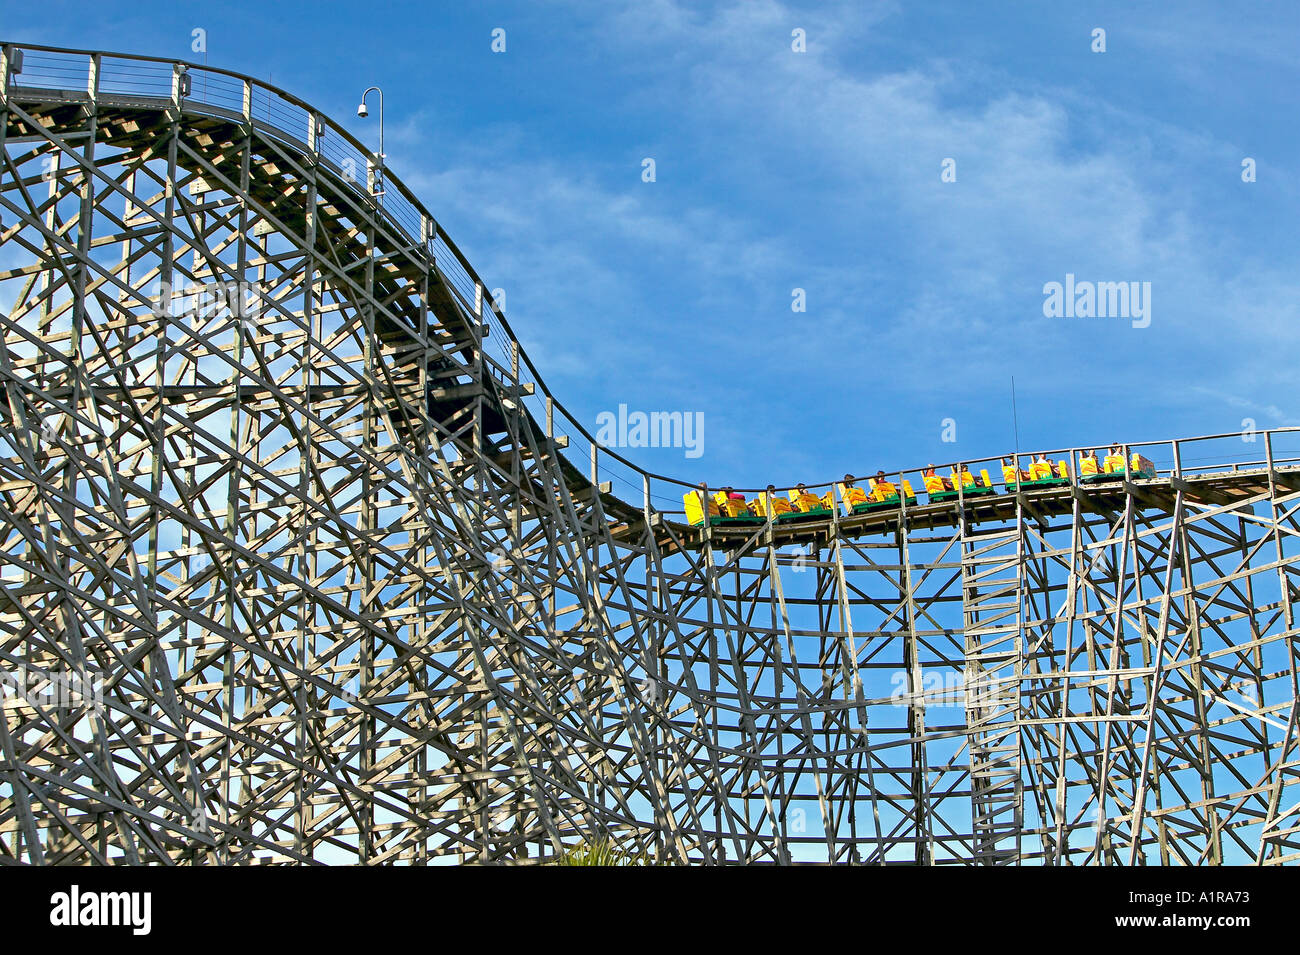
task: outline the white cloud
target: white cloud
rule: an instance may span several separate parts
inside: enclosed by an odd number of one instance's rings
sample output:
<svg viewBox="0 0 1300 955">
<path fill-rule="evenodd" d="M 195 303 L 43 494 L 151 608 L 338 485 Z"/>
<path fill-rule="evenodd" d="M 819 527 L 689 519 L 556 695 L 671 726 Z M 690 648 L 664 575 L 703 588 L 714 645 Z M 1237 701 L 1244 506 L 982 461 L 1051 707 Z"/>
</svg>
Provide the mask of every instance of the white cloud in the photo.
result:
<svg viewBox="0 0 1300 955">
<path fill-rule="evenodd" d="M 904 418 L 937 390 L 975 396 L 1004 386 L 1011 372 L 1025 395 L 1068 395 L 1103 380 L 1141 381 L 1167 405 L 1202 401 L 1205 394 L 1179 384 L 1203 375 L 1194 362 L 1216 348 L 1213 373 L 1227 391 L 1258 403 L 1260 390 L 1283 385 L 1294 352 L 1295 273 L 1266 254 L 1241 255 L 1241 235 L 1207 220 L 1205 211 L 1221 201 L 1209 169 L 1221 167 L 1230 184 L 1243 147 L 1161 115 L 1121 108 L 1060 79 L 1031 85 L 988 63 L 936 59 L 864 66 L 854 52 L 866 43 L 887 44 L 896 6 L 843 4 L 809 13 L 765 0 L 702 9 L 669 0 L 650 0 L 634 7 L 580 6 L 592 22 L 575 45 L 624 80 L 608 105 L 621 119 L 653 116 L 657 139 L 557 152 L 523 125 L 500 124 L 473 142 L 439 143 L 437 167 L 402 174 L 458 239 L 489 283 L 508 286 L 511 323 L 537 345 L 535 361 L 563 402 L 571 395 L 552 373 L 613 405 L 627 391 L 661 395 L 661 407 L 677 407 L 683 394 L 721 416 L 713 435 L 745 434 L 756 458 L 804 442 L 834 442 L 839 424 L 806 412 L 829 399 L 866 410 L 884 386 Z M 1089 279 L 1151 281 L 1156 299 L 1151 329 L 1053 322 L 1041 316 L 1042 285 L 1068 273 Z M 647 152 L 660 158 L 658 184 L 639 183 L 639 158 Z M 788 295 L 794 285 L 808 289 L 809 315 L 791 315 Z M 808 30 L 809 53 L 791 53 L 788 34 L 795 25 Z M 957 159 L 958 183 L 940 182 L 940 161 Z M 1261 371 L 1257 353 L 1272 342 L 1275 360 Z M 745 411 L 762 405 L 766 417 L 758 428 Z M 772 391 L 801 397 L 773 404 Z M 599 348 L 571 349 L 597 335 Z M 713 376 L 715 366 L 745 373 Z"/>
</svg>

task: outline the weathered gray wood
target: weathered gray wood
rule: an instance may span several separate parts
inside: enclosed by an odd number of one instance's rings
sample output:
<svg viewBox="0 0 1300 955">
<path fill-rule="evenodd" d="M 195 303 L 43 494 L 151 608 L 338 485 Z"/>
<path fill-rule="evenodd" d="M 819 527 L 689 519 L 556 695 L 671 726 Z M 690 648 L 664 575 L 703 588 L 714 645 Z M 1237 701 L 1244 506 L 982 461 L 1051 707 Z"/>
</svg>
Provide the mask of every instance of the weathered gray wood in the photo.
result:
<svg viewBox="0 0 1300 955">
<path fill-rule="evenodd" d="M 42 88 L 31 55 L 21 85 L 0 90 L 0 214 L 10 266 L 0 278 L 13 306 L 0 319 L 0 667 L 97 674 L 97 701 L 7 700 L 0 725 L 0 853 L 30 863 L 537 862 L 602 836 L 663 862 L 1009 864 L 1300 862 L 1300 651 L 1293 606 L 1300 584 L 1300 472 L 1265 433 L 1263 463 L 1188 473 L 1175 443 L 1173 473 L 912 504 L 805 524 L 689 528 L 674 508 L 683 490 L 598 447 L 542 385 L 482 281 L 398 178 L 386 172 L 383 208 L 344 162 L 369 153 L 342 129 L 283 92 L 240 76 L 241 109 L 179 97 L 177 75 L 145 95 L 103 93 L 104 60 L 125 71 L 146 61 L 90 53 L 68 89 Z M 262 295 L 258 314 L 158 312 L 158 284 L 244 282 Z M 260 115 L 263 99 L 302 109 L 310 128 L 284 129 Z"/>
</svg>

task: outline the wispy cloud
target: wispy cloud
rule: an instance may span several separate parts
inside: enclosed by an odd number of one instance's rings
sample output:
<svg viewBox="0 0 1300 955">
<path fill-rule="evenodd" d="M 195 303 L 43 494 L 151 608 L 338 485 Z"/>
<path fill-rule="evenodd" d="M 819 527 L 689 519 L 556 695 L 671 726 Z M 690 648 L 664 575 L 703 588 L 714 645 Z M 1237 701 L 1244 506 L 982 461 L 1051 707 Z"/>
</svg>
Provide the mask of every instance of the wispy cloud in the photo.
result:
<svg viewBox="0 0 1300 955">
<path fill-rule="evenodd" d="M 1010 375 L 1020 391 L 1020 431 L 1068 444 L 1095 436 L 1230 430 L 1244 414 L 1278 425 L 1296 420 L 1281 396 L 1293 392 L 1298 338 L 1297 241 L 1288 225 L 1300 207 L 1300 180 L 1290 168 L 1295 138 L 1283 122 L 1294 20 L 1277 4 L 1246 18 L 1202 3 L 1172 12 L 1104 7 L 1112 53 L 1090 57 L 1078 15 L 1032 4 L 1013 23 L 978 15 L 968 4 L 645 0 L 634 5 L 575 0 L 547 5 L 544 16 L 525 4 L 494 7 L 490 17 L 511 29 L 510 53 L 491 58 L 485 15 L 471 9 L 444 16 L 413 7 L 387 29 L 363 29 L 372 15 L 358 10 L 324 26 L 294 8 L 318 33 L 289 48 L 263 32 L 240 32 L 261 10 L 239 1 L 203 13 L 144 2 L 128 18 L 87 5 L 58 30 L 22 25 L 13 37 L 188 57 L 191 26 L 210 27 L 213 65 L 253 70 L 332 110 L 374 147 L 378 124 L 350 116 L 361 88 L 382 81 L 389 94 L 386 137 L 390 165 L 446 226 L 489 284 L 505 288 L 509 318 L 555 393 L 586 421 L 614 406 L 703 409 L 709 417 L 704 477 L 779 481 L 968 452 L 995 453 L 1008 433 Z M 1151 328 L 1042 317 L 1042 286 L 1071 272 L 1084 279 L 1151 281 L 1155 308 Z M 960 419 L 961 449 L 934 446 L 944 417 Z M 320 56 L 342 28 L 353 44 L 343 62 Z M 1239 161 L 1258 158 L 1260 182 L 1240 183 Z M 656 159 L 658 182 L 641 182 L 642 158 Z M 944 158 L 956 160 L 957 182 L 939 180 Z M 790 311 L 795 287 L 807 294 L 807 312 Z M 795 28 L 805 31 L 806 53 L 790 50 Z"/>
<path fill-rule="evenodd" d="M 713 413 L 713 434 L 741 468 L 766 466 L 774 454 L 811 467 L 844 432 L 837 408 L 860 408 L 856 440 L 898 441 L 894 418 L 930 430 L 937 408 L 954 407 L 969 419 L 980 413 L 971 397 L 1002 392 L 1011 373 L 1030 402 L 1026 415 L 1055 413 L 1044 401 L 1094 390 L 1101 381 L 1142 381 L 1161 391 L 1165 406 L 1202 401 L 1206 388 L 1178 388 L 1195 356 L 1216 345 L 1218 361 L 1197 371 L 1248 397 L 1260 382 L 1254 351 L 1294 324 L 1297 281 L 1282 259 L 1244 255 L 1250 239 L 1204 216 L 1233 187 L 1242 148 L 1189 123 L 1110 102 L 1059 77 L 1029 82 L 1002 64 L 939 58 L 862 62 L 859 47 L 888 48 L 902 12 L 897 5 L 840 4 L 808 12 L 769 0 L 706 7 L 652 0 L 632 7 L 579 4 L 587 20 L 575 43 L 585 69 L 609 71 L 601 100 L 614 128 L 602 146 L 538 139 L 539 126 L 519 117 L 492 122 L 487 134 L 424 146 L 438 125 L 413 120 L 394 139 L 409 160 L 400 172 L 451 228 L 488 281 L 506 287 L 508 315 L 561 399 L 591 411 L 625 399 L 672 408 L 691 402 Z M 1069 273 L 1096 280 L 1151 281 L 1156 292 L 1152 328 L 1053 321 L 1042 316 L 1042 285 Z M 1293 335 L 1275 343 L 1269 378 L 1283 379 L 1282 360 L 1297 358 Z M 640 182 L 641 156 L 657 157 L 659 182 Z M 794 287 L 806 289 L 808 313 L 789 310 Z M 808 53 L 790 51 L 795 26 L 807 31 Z M 940 182 L 940 162 L 956 160 L 957 183 Z M 638 131 L 621 144 L 616 130 L 629 123 Z"/>
</svg>

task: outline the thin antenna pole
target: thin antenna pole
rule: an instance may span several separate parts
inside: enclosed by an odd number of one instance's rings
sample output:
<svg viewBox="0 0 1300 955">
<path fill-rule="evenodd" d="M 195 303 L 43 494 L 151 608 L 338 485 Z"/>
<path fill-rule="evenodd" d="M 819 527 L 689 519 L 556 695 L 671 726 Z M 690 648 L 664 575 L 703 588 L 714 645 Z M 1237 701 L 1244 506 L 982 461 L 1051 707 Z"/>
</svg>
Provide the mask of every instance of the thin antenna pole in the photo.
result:
<svg viewBox="0 0 1300 955">
<path fill-rule="evenodd" d="M 1019 467 L 1018 459 L 1019 449 L 1018 426 L 1014 380 L 1014 375 L 1011 378 L 1011 392 L 1013 408 L 1013 423 L 1015 446 L 1015 451 L 1017 462 L 1015 467 Z"/>
</svg>

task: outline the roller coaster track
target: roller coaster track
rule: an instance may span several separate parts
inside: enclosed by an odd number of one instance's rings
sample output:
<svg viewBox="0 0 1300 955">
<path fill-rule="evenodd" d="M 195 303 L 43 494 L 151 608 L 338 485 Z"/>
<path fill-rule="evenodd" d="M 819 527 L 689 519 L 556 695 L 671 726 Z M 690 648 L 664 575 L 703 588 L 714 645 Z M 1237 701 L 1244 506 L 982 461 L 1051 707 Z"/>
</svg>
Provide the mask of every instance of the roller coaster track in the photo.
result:
<svg viewBox="0 0 1300 955">
<path fill-rule="evenodd" d="M 302 100 L 251 78 L 190 63 L 8 44 L 0 55 L 0 326 L 0 674 L 0 862 L 38 864 L 545 862 L 575 843 L 606 837 L 662 862 L 929 864 L 1279 864 L 1300 860 L 1297 596 L 1300 432 L 1290 429 L 1131 445 L 1157 462 L 1157 475 L 967 495 L 802 523 L 691 527 L 680 512 L 684 483 L 646 472 L 597 441 L 549 392 L 475 271 L 414 194 L 375 161 L 360 142 Z"/>
</svg>

